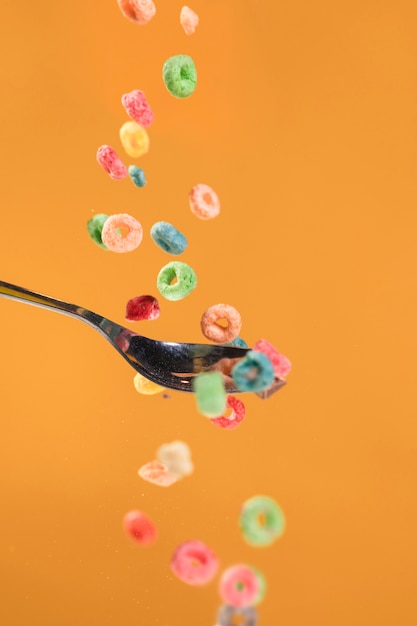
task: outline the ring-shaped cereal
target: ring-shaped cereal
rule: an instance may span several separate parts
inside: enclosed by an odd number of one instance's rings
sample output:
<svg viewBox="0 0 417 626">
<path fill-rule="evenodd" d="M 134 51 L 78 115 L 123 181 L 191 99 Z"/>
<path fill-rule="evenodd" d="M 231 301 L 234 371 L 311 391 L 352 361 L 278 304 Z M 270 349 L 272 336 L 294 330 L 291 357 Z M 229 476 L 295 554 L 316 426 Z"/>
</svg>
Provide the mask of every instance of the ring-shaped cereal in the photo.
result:
<svg viewBox="0 0 417 626">
<path fill-rule="evenodd" d="M 162 296 L 171 301 L 176 301 L 182 299 L 191 293 L 195 288 L 197 284 L 197 278 L 195 272 L 188 264 L 177 261 L 172 261 L 163 267 L 160 271 L 157 277 L 157 287 Z"/>
<path fill-rule="evenodd" d="M 274 380 L 274 370 L 271 362 L 265 354 L 250 349 L 245 355 L 233 368 L 231 374 L 233 380 L 236 386 L 240 391 L 249 392 L 256 392 L 261 391 L 270 387 Z"/>
<path fill-rule="evenodd" d="M 260 547 L 270 545 L 283 534 L 285 527 L 285 519 L 282 511 L 274 499 L 268 496 L 259 495 L 251 498 L 244 502 L 239 517 L 239 525 L 243 536 L 247 543 L 251 545 Z"/>
<path fill-rule="evenodd" d="M 165 464 L 164 464 L 157 460 L 153 460 L 145 464 L 139 468 L 138 473 L 139 476 L 146 481 L 159 486 L 168 487 L 178 481 L 178 477 L 171 474 Z"/>
<path fill-rule="evenodd" d="M 228 604 L 221 606 L 217 615 L 217 620 L 218 626 L 233 626 L 238 623 L 241 626 L 257 626 L 258 622 L 258 617 L 256 609 L 252 606 L 239 608 Z M 236 618 L 240 620 L 237 622 Z"/>
<path fill-rule="evenodd" d="M 134 218 L 127 214 L 113 214 L 104 223 L 101 234 L 103 244 L 111 251 L 119 253 L 130 252 L 137 248 L 141 243 L 143 235 L 143 229 L 141 224 Z M 123 237 L 123 230 L 127 229 L 127 234 Z"/>
<path fill-rule="evenodd" d="M 270 360 L 272 364 L 274 369 L 275 377 L 280 378 L 285 378 L 291 370 L 291 363 L 288 358 L 281 354 L 271 343 L 264 339 L 259 339 L 253 346 L 253 350 L 261 352 L 265 354 Z"/>
<path fill-rule="evenodd" d="M 163 250 L 169 254 L 176 255 L 182 254 L 186 248 L 188 244 L 186 237 L 171 224 L 170 223 L 161 221 L 154 224 L 151 228 L 150 235 L 154 242 Z"/>
<path fill-rule="evenodd" d="M 183 28 L 186 35 L 190 35 L 194 33 L 199 22 L 199 18 L 197 14 L 191 9 L 187 6 L 183 6 L 180 13 L 180 23 Z"/>
<path fill-rule="evenodd" d="M 154 114 L 149 104 L 143 91 L 139 90 L 134 90 L 123 95 L 121 100 L 124 108 L 127 114 L 142 127 L 146 128 L 150 126 L 154 119 Z"/>
<path fill-rule="evenodd" d="M 149 136 L 145 128 L 133 120 L 129 120 L 122 125 L 119 132 L 121 143 L 126 153 L 133 158 L 138 158 L 148 152 L 149 148 Z M 127 174 L 128 170 L 126 170 Z"/>
<path fill-rule="evenodd" d="M 128 174 L 128 170 L 114 149 L 108 145 L 103 145 L 98 148 L 96 155 L 97 161 L 110 177 L 114 180 L 120 180 L 125 178 Z"/>
<path fill-rule="evenodd" d="M 153 0 L 118 0 L 118 5 L 123 15 L 128 19 L 138 24 L 143 25 L 149 22 L 156 13 L 156 8 Z"/>
<path fill-rule="evenodd" d="M 231 305 L 219 303 L 210 307 L 203 313 L 200 323 L 203 335 L 209 340 L 215 343 L 225 343 L 231 341 L 237 337 L 241 329 L 242 323 L 241 317 L 238 311 Z M 225 326 L 219 324 L 223 319 L 228 324 Z"/>
<path fill-rule="evenodd" d="M 150 518 L 140 511 L 134 510 L 126 514 L 123 519 L 123 526 L 127 534 L 136 542 L 141 545 L 148 545 L 154 542 L 158 534 L 156 527 Z"/>
<path fill-rule="evenodd" d="M 219 582 L 219 593 L 224 602 L 235 607 L 239 607 L 252 606 L 260 601 L 263 597 L 265 593 L 265 581 L 263 575 L 257 570 L 245 564 L 237 564 L 226 569 L 223 573 Z"/>
<path fill-rule="evenodd" d="M 189 193 L 189 202 L 191 210 L 197 217 L 203 220 L 211 219 L 217 216 L 220 212 L 220 201 L 215 191 L 208 185 L 200 183 L 192 187 Z"/>
<path fill-rule="evenodd" d="M 230 408 L 232 412 L 230 416 L 224 416 L 224 415 L 214 418 L 210 420 L 212 424 L 218 427 L 223 429 L 232 430 L 238 427 L 245 417 L 246 409 L 244 404 L 241 400 L 234 396 L 228 394 L 226 401 L 226 410 Z"/>
<path fill-rule="evenodd" d="M 92 218 L 88 220 L 87 225 L 88 234 L 93 241 L 100 247 L 104 249 L 107 249 L 105 245 L 103 244 L 101 235 L 103 226 L 105 222 L 109 216 L 106 214 L 95 214 Z"/>
<path fill-rule="evenodd" d="M 211 549 L 204 543 L 198 540 L 194 540 L 183 543 L 179 546 L 174 553 L 171 560 L 171 568 L 174 574 L 182 581 L 190 585 L 199 586 L 209 583 L 217 573 L 219 563 L 217 557 Z"/>
<path fill-rule="evenodd" d="M 195 91 L 197 80 L 197 71 L 193 59 L 187 55 L 176 55 L 167 59 L 163 66 L 163 80 L 166 87 L 171 94 L 178 98 L 185 98 L 190 96 Z"/>
</svg>

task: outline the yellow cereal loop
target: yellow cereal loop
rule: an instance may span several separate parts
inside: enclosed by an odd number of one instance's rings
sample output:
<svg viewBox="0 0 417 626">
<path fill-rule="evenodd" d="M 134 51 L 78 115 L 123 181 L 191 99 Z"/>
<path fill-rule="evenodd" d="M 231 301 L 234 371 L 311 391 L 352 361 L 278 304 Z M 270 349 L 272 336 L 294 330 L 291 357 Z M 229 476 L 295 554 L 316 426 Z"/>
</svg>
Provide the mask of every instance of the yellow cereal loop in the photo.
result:
<svg viewBox="0 0 417 626">
<path fill-rule="evenodd" d="M 165 388 L 149 380 L 143 376 L 139 372 L 134 376 L 133 383 L 134 381 L 134 386 L 137 392 L 146 395 L 154 395 L 160 393 L 165 390 Z"/>
<path fill-rule="evenodd" d="M 137 158 L 147 153 L 149 149 L 149 137 L 146 129 L 133 120 L 130 120 L 123 124 L 119 131 L 122 145 L 126 153 L 133 158 Z"/>
</svg>

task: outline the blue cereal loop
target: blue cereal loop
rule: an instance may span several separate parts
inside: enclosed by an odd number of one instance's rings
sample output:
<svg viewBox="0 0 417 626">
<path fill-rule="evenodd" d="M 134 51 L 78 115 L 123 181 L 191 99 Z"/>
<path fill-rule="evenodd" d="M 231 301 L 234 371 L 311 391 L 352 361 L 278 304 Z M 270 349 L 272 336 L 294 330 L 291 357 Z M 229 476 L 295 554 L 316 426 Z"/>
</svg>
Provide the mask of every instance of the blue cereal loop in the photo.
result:
<svg viewBox="0 0 417 626">
<path fill-rule="evenodd" d="M 144 173 L 143 169 L 140 168 L 135 165 L 130 165 L 128 168 L 128 172 L 129 176 L 133 183 L 136 187 L 141 187 L 145 186 L 146 182 L 145 174 Z"/>
<path fill-rule="evenodd" d="M 188 244 L 186 237 L 180 232 L 170 223 L 161 221 L 154 224 L 151 229 L 150 234 L 155 243 L 163 250 L 168 253 L 174 255 L 179 255 L 185 250 Z"/>
<path fill-rule="evenodd" d="M 231 375 L 236 386 L 239 390 L 249 392 L 256 392 L 261 391 L 270 387 L 274 380 L 274 371 L 273 366 L 269 358 L 265 354 L 253 350 L 249 350 L 243 359 L 236 364 L 232 370 Z"/>
<path fill-rule="evenodd" d="M 230 347 L 234 347 L 247 348 L 249 347 L 245 340 L 238 336 L 230 342 L 228 342 L 222 345 L 224 345 Z"/>
</svg>

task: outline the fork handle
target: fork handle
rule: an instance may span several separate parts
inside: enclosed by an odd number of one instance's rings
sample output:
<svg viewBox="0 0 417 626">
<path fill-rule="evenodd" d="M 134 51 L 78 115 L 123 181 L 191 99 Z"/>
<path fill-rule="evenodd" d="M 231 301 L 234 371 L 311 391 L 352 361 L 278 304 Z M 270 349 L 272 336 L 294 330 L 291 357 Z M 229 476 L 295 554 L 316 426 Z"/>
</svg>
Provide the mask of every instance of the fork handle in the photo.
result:
<svg viewBox="0 0 417 626">
<path fill-rule="evenodd" d="M 103 322 L 105 318 L 82 307 L 49 297 L 0 280 L 0 295 L 14 300 L 27 303 L 32 305 L 62 313 L 81 320 L 93 327 L 97 330 Z"/>
</svg>

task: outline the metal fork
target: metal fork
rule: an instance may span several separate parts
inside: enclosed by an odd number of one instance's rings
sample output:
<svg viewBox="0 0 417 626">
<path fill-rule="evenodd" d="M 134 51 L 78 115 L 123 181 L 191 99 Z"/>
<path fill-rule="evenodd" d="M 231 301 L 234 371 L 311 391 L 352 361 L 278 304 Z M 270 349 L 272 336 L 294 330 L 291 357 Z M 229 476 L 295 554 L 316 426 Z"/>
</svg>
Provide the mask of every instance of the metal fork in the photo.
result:
<svg viewBox="0 0 417 626">
<path fill-rule="evenodd" d="M 223 374 L 227 393 L 239 393 L 230 375 L 231 368 L 239 360 L 244 357 L 248 349 L 221 345 L 167 342 L 150 339 L 140 335 L 100 315 L 82 307 L 43 295 L 15 285 L 0 281 L 0 296 L 23 302 L 68 315 L 84 322 L 96 330 L 105 337 L 124 359 L 138 372 L 151 381 L 166 388 L 187 392 L 193 392 L 192 380 L 198 373 L 217 370 Z M 287 382 L 283 379 L 276 378 L 273 384 L 266 390 L 255 394 L 264 399 L 268 398 Z"/>
</svg>

